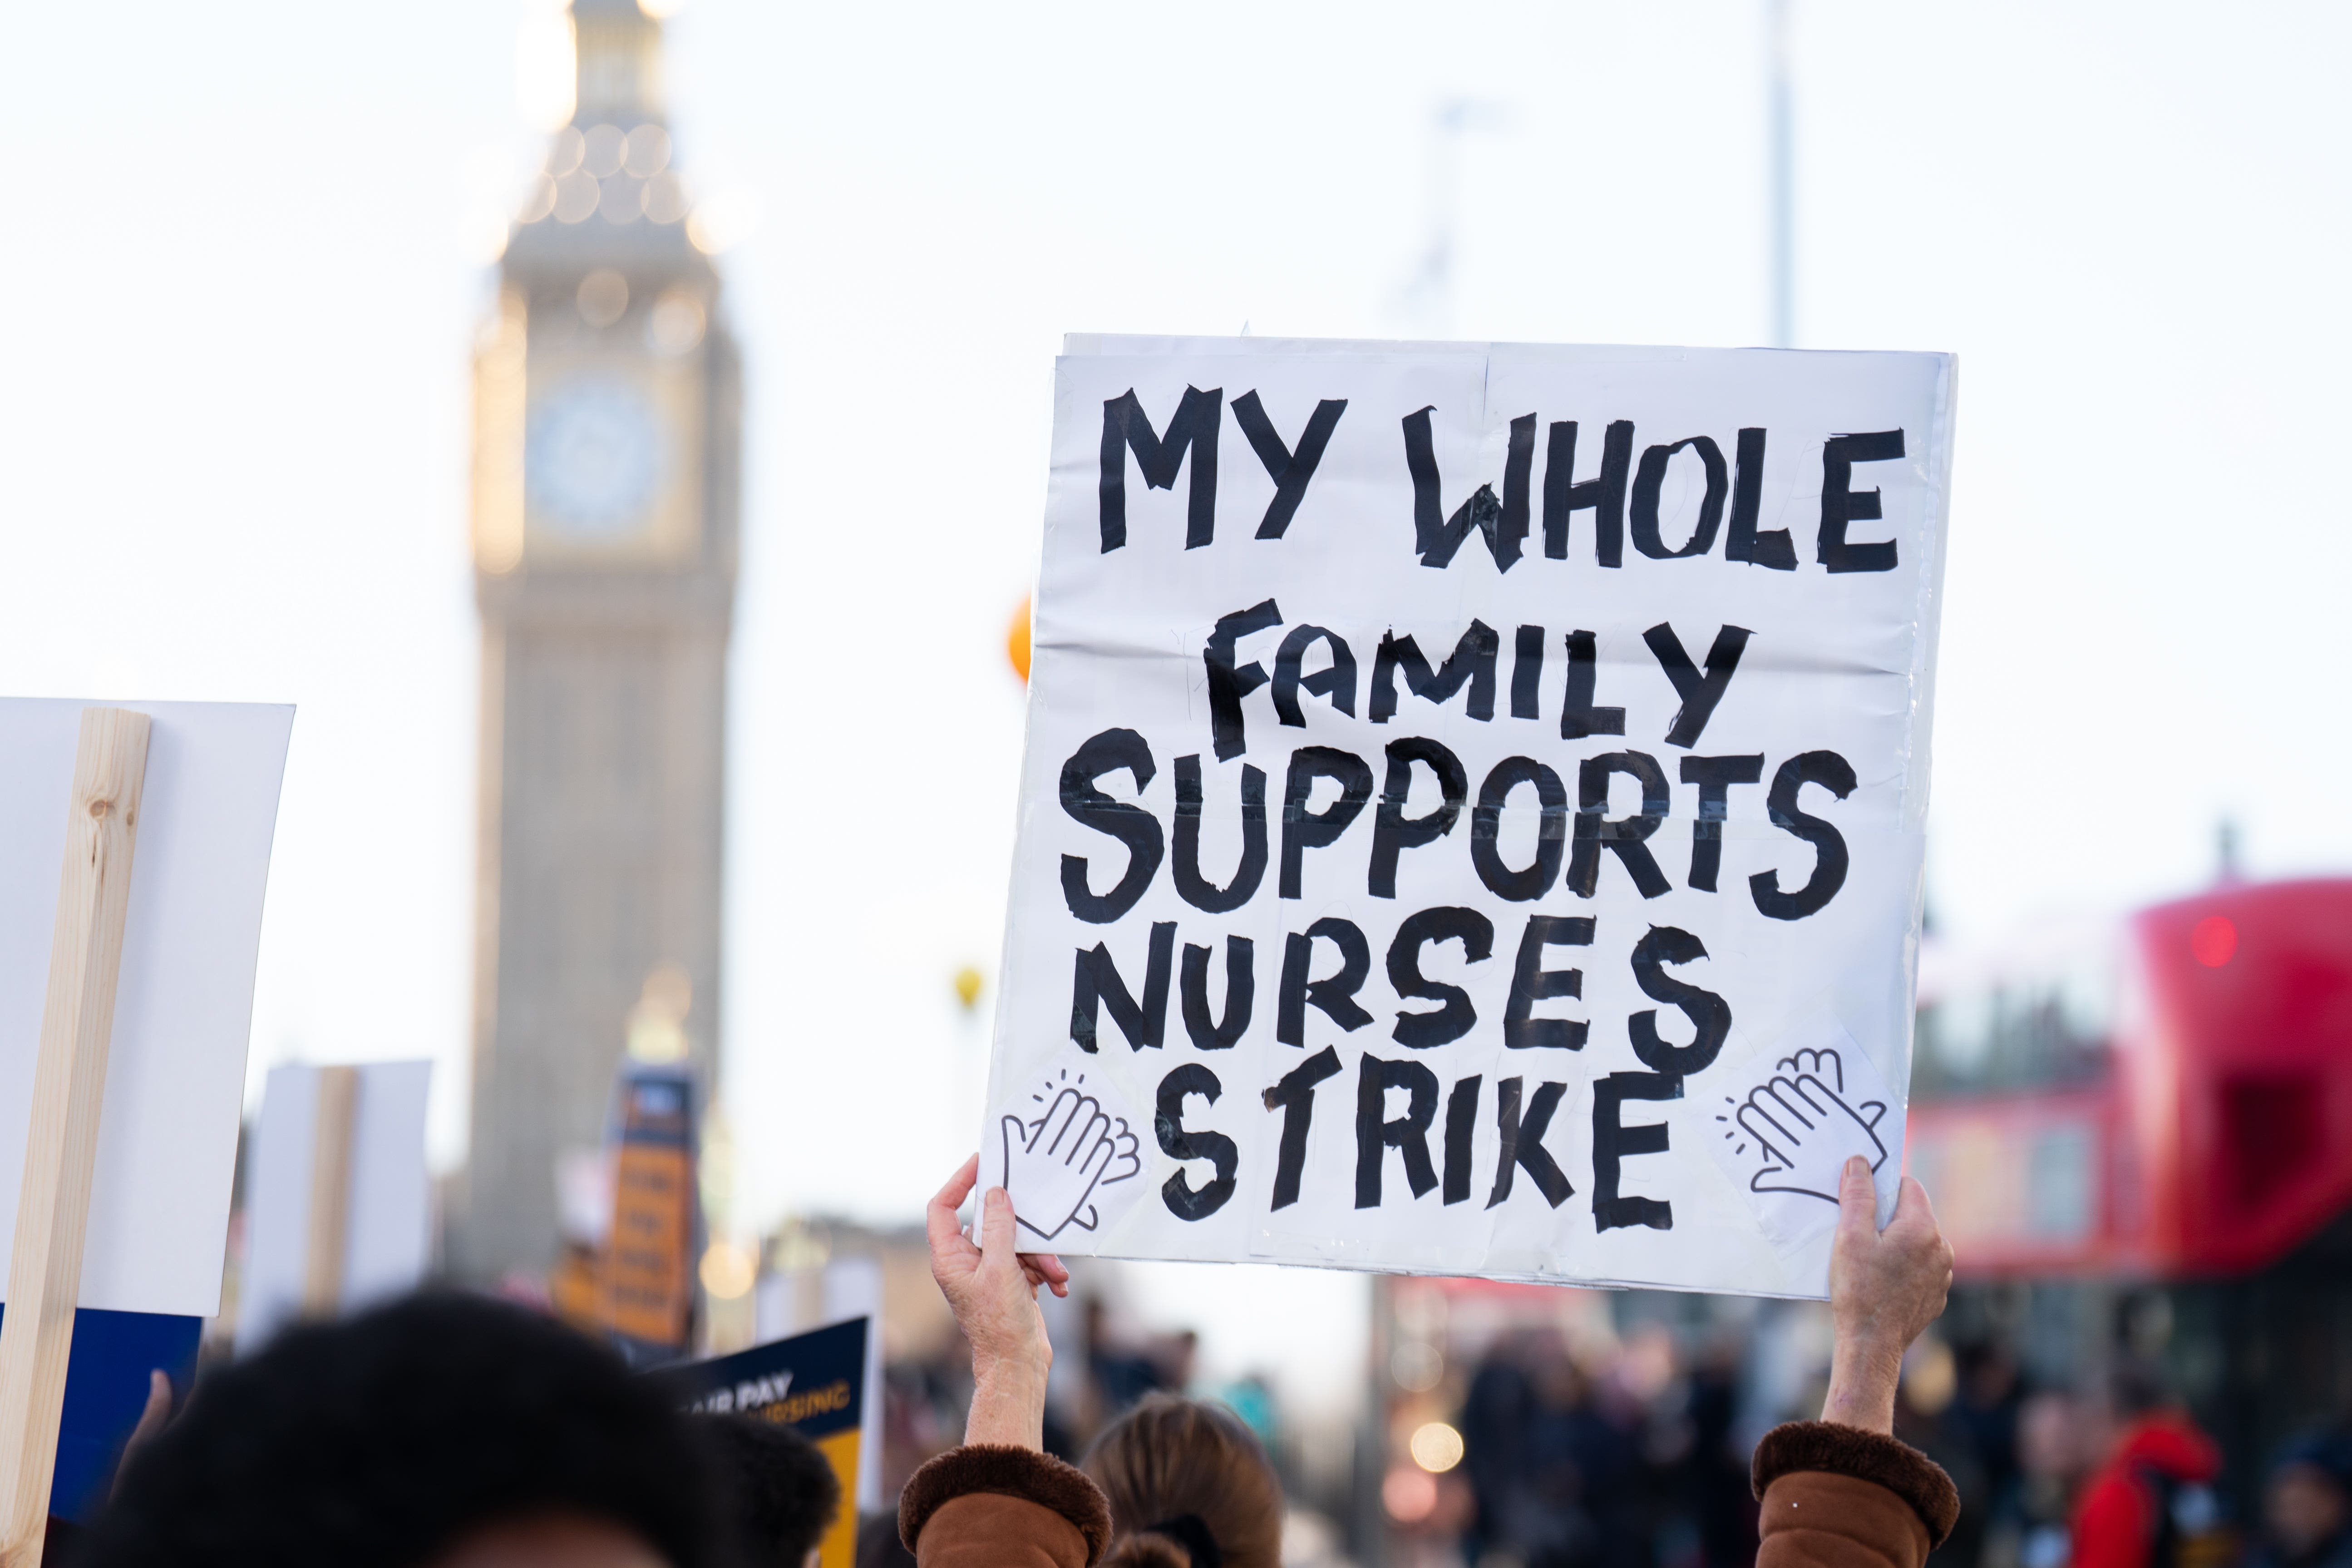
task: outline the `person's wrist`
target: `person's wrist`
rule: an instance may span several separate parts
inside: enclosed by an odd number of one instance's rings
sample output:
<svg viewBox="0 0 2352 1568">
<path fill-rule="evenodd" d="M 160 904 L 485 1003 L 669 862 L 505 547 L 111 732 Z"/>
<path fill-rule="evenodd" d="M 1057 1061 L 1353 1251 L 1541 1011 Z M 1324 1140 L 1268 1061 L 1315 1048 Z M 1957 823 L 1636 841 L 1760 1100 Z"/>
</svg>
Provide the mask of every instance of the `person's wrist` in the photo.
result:
<svg viewBox="0 0 2352 1568">
<path fill-rule="evenodd" d="M 1832 1348 L 1833 1360 L 1842 1361 L 1858 1369 L 1868 1367 L 1880 1370 L 1898 1366 L 1908 1347 L 1909 1340 L 1874 1327 L 1863 1327 L 1837 1331 L 1833 1338 Z"/>
<path fill-rule="evenodd" d="M 972 1363 L 975 1383 L 1014 1386 L 1044 1382 L 1050 1371 L 1051 1346 L 1041 1343 L 1034 1345 L 1020 1345 L 987 1351 L 975 1351 Z"/>
<path fill-rule="evenodd" d="M 1903 1350 L 1874 1335 L 1840 1335 L 1833 1348 L 1831 1380 L 1822 1413 L 1822 1420 L 1883 1433 L 1891 1433 L 1895 1404 L 1900 1383 Z"/>
<path fill-rule="evenodd" d="M 1042 1426 L 1050 1352 L 1044 1357 L 1024 1352 L 993 1357 L 974 1357 L 974 1384 L 966 1428 L 966 1443 L 1001 1445 L 1036 1449 L 1042 1447 Z"/>
</svg>

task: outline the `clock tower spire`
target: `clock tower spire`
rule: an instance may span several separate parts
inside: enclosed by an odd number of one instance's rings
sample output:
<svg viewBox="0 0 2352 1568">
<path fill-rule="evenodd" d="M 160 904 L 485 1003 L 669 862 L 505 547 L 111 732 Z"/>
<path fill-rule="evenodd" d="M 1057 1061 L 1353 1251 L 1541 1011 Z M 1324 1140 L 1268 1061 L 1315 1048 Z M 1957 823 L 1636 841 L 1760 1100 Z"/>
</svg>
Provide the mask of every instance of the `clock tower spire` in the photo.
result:
<svg viewBox="0 0 2352 1568">
<path fill-rule="evenodd" d="M 707 1064 L 718 1040 L 726 661 L 735 584 L 740 464 L 740 363 L 723 318 L 719 275 L 691 237 L 691 198 L 668 131 L 658 22 L 632 0 L 572 0 L 579 84 L 573 119 L 556 133 L 514 223 L 476 357 L 472 544 L 482 648 L 470 1160 L 450 1218 L 451 1271 L 479 1282 L 547 1267 L 559 1247 L 558 1167 L 600 1144 L 616 1065 L 633 1037 L 640 1054 L 683 1051 Z"/>
<path fill-rule="evenodd" d="M 583 125 L 661 118 L 665 108 L 661 79 L 660 22 L 644 14 L 636 0 L 574 0 L 572 10 L 577 72 L 575 123 Z"/>
</svg>

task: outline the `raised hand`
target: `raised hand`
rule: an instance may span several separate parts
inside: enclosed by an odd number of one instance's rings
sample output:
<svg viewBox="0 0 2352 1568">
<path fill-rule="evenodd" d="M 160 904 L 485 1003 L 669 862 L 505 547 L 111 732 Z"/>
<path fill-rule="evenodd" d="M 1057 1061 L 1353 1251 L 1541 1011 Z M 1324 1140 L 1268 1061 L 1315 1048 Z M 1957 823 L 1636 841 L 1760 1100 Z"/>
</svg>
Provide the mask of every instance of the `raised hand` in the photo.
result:
<svg viewBox="0 0 2352 1568">
<path fill-rule="evenodd" d="M 933 1276 L 953 1310 L 984 1259 L 982 1247 L 976 1244 L 984 1235 L 984 1226 L 976 1222 L 969 1237 L 956 1215 L 977 1182 L 981 1158 L 971 1155 L 927 1206 L 927 1224 Z M 1014 1255 L 1033 1298 L 1035 1288 L 1049 1287 L 1057 1297 L 1067 1297 L 1068 1269 L 1054 1253 L 1020 1253 Z"/>
<path fill-rule="evenodd" d="M 1855 1107 L 1843 1097 L 1843 1065 L 1837 1050 L 1807 1048 L 1780 1059 L 1775 1076 L 1751 1090 L 1734 1114 L 1739 1128 L 1759 1143 L 1770 1163 L 1752 1175 L 1752 1191 L 1799 1193 L 1839 1205 L 1841 1172 L 1849 1159 L 1859 1156 L 1874 1173 L 1886 1162 L 1887 1150 L 1876 1129 L 1887 1108 L 1875 1100 Z"/>
<path fill-rule="evenodd" d="M 1830 1387 L 1822 1419 L 1890 1433 L 1903 1357 L 1912 1342 L 1943 1311 L 1953 1272 L 1953 1250 L 1941 1236 L 1926 1193 L 1916 1179 L 1903 1177 L 1893 1217 L 1882 1232 L 1875 1223 L 1876 1194 L 1870 1169 L 1862 1156 L 1849 1158 L 1841 1173 L 1840 1214 L 1828 1271 L 1834 1334 Z"/>
<path fill-rule="evenodd" d="M 980 1161 L 970 1157 L 928 1205 L 926 1216 L 933 1274 L 971 1349 L 975 1385 L 966 1441 L 1041 1447 L 1045 1380 L 1053 1354 L 1034 1294 L 1041 1282 L 1066 1297 L 1068 1272 L 1053 1255 L 1017 1255 L 1014 1249 L 1015 1220 L 1012 1200 L 1001 1187 L 987 1191 L 969 1237 L 956 1213 L 977 1182 Z"/>
<path fill-rule="evenodd" d="M 1099 1222 L 1092 1198 L 1097 1186 L 1135 1177 L 1140 1171 L 1138 1140 L 1124 1119 L 1106 1111 L 1098 1100 L 1077 1085 L 1062 1086 L 1044 1115 L 1033 1123 L 1009 1114 L 1002 1117 L 999 1129 L 1005 1189 L 1020 1194 L 1020 1226 L 1048 1241 L 1072 1224 L 1091 1231 Z"/>
<path fill-rule="evenodd" d="M 173 1402 L 173 1391 L 168 1375 L 160 1369 L 151 1369 L 149 1394 L 137 1422 L 125 1442 L 109 1496 L 120 1490 L 123 1472 L 132 1456 L 163 1429 L 171 1417 Z"/>
</svg>

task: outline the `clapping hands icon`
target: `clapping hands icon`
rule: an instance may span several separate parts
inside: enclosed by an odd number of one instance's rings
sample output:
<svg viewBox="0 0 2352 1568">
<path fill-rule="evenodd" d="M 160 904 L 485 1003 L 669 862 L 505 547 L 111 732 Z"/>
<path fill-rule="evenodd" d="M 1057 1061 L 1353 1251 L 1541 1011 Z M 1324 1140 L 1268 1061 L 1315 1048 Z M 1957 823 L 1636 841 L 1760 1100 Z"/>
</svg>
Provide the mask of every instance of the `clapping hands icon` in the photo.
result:
<svg viewBox="0 0 2352 1568">
<path fill-rule="evenodd" d="M 1838 1050 L 1805 1048 L 1780 1059 L 1774 1075 L 1748 1092 L 1728 1118 L 1758 1145 L 1769 1163 L 1750 1178 L 1751 1191 L 1801 1193 L 1837 1205 L 1842 1167 L 1849 1156 L 1863 1155 L 1874 1173 L 1885 1163 L 1888 1152 L 1877 1130 L 1887 1106 L 1872 1100 L 1855 1107 L 1845 1099 L 1843 1062 Z"/>
<path fill-rule="evenodd" d="M 1073 1224 L 1085 1230 L 1095 1230 L 1100 1220 L 1093 1199 L 1098 1187 L 1128 1180 L 1140 1173 L 1139 1142 L 1126 1120 L 1107 1110 L 1097 1095 L 1087 1090 L 1083 1073 L 1074 1082 L 1046 1083 L 1050 1102 L 1042 1094 L 1032 1098 L 1046 1109 L 1034 1122 L 1008 1113 L 999 1121 L 1004 1188 L 1013 1195 L 1019 1226 L 1049 1241 Z"/>
</svg>

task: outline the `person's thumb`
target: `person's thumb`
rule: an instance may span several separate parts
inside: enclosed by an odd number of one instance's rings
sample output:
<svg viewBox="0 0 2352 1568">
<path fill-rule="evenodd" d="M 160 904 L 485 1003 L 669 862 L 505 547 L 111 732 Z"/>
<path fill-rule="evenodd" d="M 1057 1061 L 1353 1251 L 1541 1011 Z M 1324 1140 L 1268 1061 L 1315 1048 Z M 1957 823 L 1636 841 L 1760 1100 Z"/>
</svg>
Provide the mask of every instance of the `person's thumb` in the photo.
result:
<svg viewBox="0 0 2352 1568">
<path fill-rule="evenodd" d="M 1876 1195 L 1871 1169 L 1866 1160 L 1854 1154 L 1846 1161 L 1841 1173 L 1839 1229 L 1842 1238 L 1866 1237 L 1876 1235 Z"/>
<path fill-rule="evenodd" d="M 1003 1187 L 989 1187 L 983 1196 L 980 1237 L 983 1265 L 1003 1268 L 1017 1268 L 1014 1209 L 1009 1194 Z"/>
</svg>

